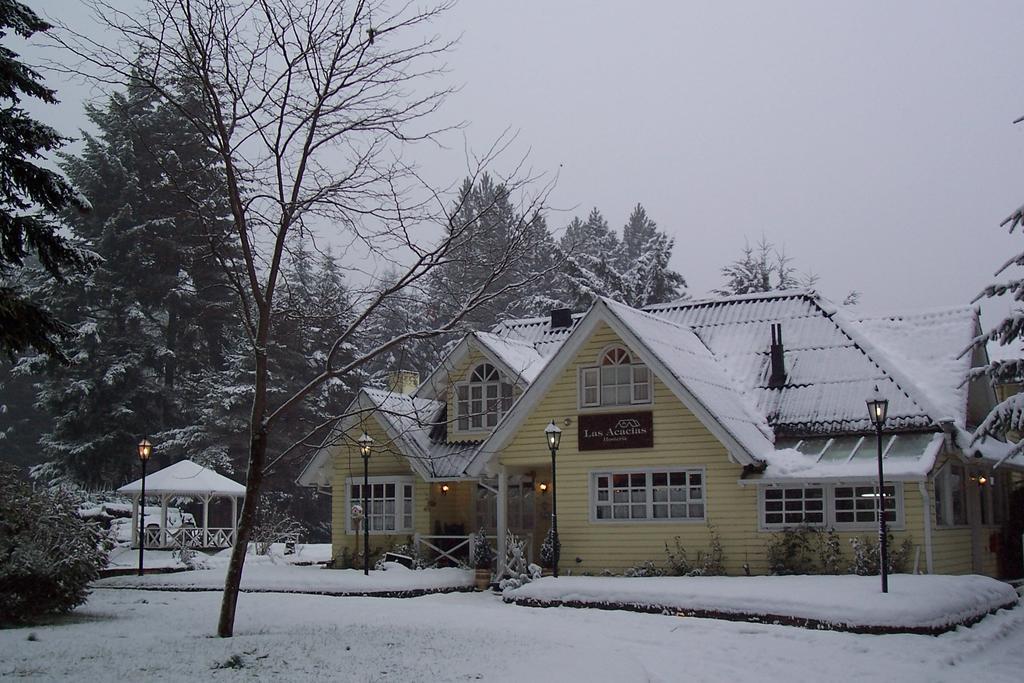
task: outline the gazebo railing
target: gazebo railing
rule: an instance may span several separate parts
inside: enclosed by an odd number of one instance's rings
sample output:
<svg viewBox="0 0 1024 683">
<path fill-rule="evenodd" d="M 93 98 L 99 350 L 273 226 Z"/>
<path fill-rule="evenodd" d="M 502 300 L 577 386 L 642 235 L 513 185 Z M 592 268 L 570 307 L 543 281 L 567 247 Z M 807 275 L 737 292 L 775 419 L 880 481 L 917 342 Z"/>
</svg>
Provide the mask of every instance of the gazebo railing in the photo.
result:
<svg viewBox="0 0 1024 683">
<path fill-rule="evenodd" d="M 235 536 L 235 530 L 231 528 L 211 528 L 207 529 L 192 527 L 182 527 L 164 530 L 157 528 L 150 527 L 145 529 L 145 547 L 153 549 L 172 549 L 185 545 L 192 548 L 225 548 L 230 547 L 234 544 Z"/>
</svg>

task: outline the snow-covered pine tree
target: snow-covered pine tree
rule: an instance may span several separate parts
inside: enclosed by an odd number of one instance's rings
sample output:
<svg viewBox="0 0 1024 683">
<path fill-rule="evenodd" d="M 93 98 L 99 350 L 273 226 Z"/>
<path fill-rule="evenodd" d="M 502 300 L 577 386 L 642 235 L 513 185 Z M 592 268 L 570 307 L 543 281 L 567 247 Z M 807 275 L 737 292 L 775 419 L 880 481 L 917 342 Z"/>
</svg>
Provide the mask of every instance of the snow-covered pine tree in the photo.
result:
<svg viewBox="0 0 1024 683">
<path fill-rule="evenodd" d="M 778 248 L 763 236 L 755 246 L 745 243 L 741 257 L 721 269 L 722 274 L 726 281 L 722 287 L 713 291 L 719 295 L 726 296 L 782 290 L 804 287 L 812 288 L 818 277 L 809 273 L 801 276 L 791 264 L 792 259 L 785 254 L 784 248 Z"/>
<path fill-rule="evenodd" d="M 65 477 L 89 486 L 121 484 L 135 472 L 130 447 L 144 434 L 160 444 L 158 462 L 168 463 L 186 456 L 201 460 L 203 428 L 197 422 L 202 402 L 194 400 L 223 359 L 224 333 L 233 322 L 225 276 L 209 245 L 224 240 L 226 206 L 223 176 L 197 134 L 183 124 L 181 116 L 144 89 L 133 87 L 111 96 L 102 107 L 87 106 L 87 114 L 100 133 L 86 136 L 82 155 L 62 157 L 64 170 L 94 201 L 91 213 L 67 215 L 71 232 L 105 260 L 92 273 L 75 276 L 71 287 L 49 287 L 49 298 L 59 312 L 80 312 L 72 366 L 64 367 L 33 358 L 32 365 L 46 368 L 40 382 L 39 402 L 52 417 L 52 428 L 40 440 L 50 464 L 35 470 L 37 477 Z M 205 462 L 223 469 L 225 462 Z"/>
<path fill-rule="evenodd" d="M 1019 252 L 1008 259 L 994 272 L 994 277 L 1003 279 L 987 286 L 975 297 L 974 302 L 1009 295 L 1011 299 L 1011 309 L 1008 315 L 991 328 L 973 340 L 972 348 L 984 348 L 988 342 L 995 342 L 1013 349 L 1009 357 L 991 361 L 985 366 L 972 370 L 972 377 L 987 376 L 994 382 L 1017 383 L 1024 380 L 1024 313 L 1024 275 L 1020 270 L 1024 265 L 1024 252 Z M 977 427 L 972 436 L 972 444 L 989 438 L 1004 439 L 1009 432 L 1024 433 L 1024 393 L 1017 393 L 998 403 Z M 1024 206 L 1020 206 L 1003 221 L 1000 226 L 1006 227 L 1011 234 L 1024 225 Z M 1024 439 L 1020 439 L 1003 459 L 1016 457 L 1024 451 Z M 1024 121 L 1023 116 L 1013 123 Z"/>
<path fill-rule="evenodd" d="M 562 279 L 567 305 L 574 310 L 586 310 L 599 295 L 619 301 L 625 301 L 625 278 L 619 268 L 621 261 L 619 254 L 621 247 L 619 239 L 599 210 L 595 206 L 585 222 L 576 217 L 568 224 L 560 241 L 560 249 L 566 262 Z"/>
<path fill-rule="evenodd" d="M 27 290 L 23 270 L 26 264 L 37 261 L 50 277 L 62 280 L 66 272 L 88 268 L 95 260 L 94 256 L 63 234 L 53 218 L 66 209 L 88 210 L 88 203 L 60 174 L 36 163 L 39 158 L 60 148 L 67 140 L 54 129 L 35 120 L 20 106 L 23 98 L 36 99 L 48 104 L 57 104 L 55 91 L 45 86 L 39 74 L 18 60 L 18 55 L 5 46 L 0 46 L 0 207 L 0 352 L 11 357 L 30 348 L 65 361 L 59 342 L 70 337 L 71 329 L 48 309 L 39 296 Z M 5 37 L 10 29 L 25 39 L 49 29 L 50 25 L 38 17 L 30 8 L 16 0 L 0 0 L 0 38 Z"/>
<path fill-rule="evenodd" d="M 550 252 L 543 252 L 552 243 L 541 213 L 534 210 L 520 211 L 511 201 L 512 189 L 483 172 L 477 179 L 468 178 L 464 180 L 451 212 L 450 226 L 462 231 L 453 243 L 447 264 L 436 271 L 430 279 L 427 296 L 435 320 L 442 320 L 452 316 L 454 304 L 485 281 L 491 280 L 490 287 L 497 293 L 465 318 L 464 327 L 475 329 L 487 329 L 503 318 L 531 313 L 528 309 L 537 295 L 542 294 L 546 277 L 553 270 Z M 505 268 L 496 260 L 505 258 L 510 251 L 519 254 L 513 267 Z M 504 292 L 513 282 L 528 281 L 531 285 Z M 489 274 L 499 269 L 504 272 L 495 280 Z"/>
<path fill-rule="evenodd" d="M 648 215 L 643 207 L 638 202 L 623 229 L 623 237 L 618 258 L 620 271 L 624 280 L 624 303 L 637 308 L 653 304 L 681 299 L 686 283 L 682 275 L 670 268 L 669 264 L 674 246 L 674 238 L 658 230 L 657 225 Z"/>
</svg>

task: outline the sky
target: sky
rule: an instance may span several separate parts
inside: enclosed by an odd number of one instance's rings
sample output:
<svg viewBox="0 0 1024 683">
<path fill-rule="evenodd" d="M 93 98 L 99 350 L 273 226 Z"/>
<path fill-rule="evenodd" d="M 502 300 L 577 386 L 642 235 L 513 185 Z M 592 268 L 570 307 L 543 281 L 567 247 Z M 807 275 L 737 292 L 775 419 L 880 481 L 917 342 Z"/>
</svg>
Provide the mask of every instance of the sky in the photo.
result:
<svg viewBox="0 0 1024 683">
<path fill-rule="evenodd" d="M 1024 22 L 1024 2 L 987 0 L 910 2 L 620 2 L 463 0 L 436 25 L 441 35 L 461 38 L 448 60 L 448 80 L 459 87 L 443 111 L 467 126 L 443 148 L 418 147 L 414 156 L 430 178 L 450 183 L 466 174 L 464 147 L 482 151 L 506 129 L 518 132 L 509 157 L 528 153 L 531 168 L 557 178 L 547 225 L 556 231 L 595 206 L 619 230 L 638 201 L 676 243 L 672 266 L 685 276 L 695 297 L 722 285 L 721 268 L 762 237 L 783 248 L 799 271 L 818 274 L 818 291 L 839 301 L 852 289 L 862 292 L 860 308 L 866 313 L 966 304 L 992 279 L 993 271 L 1020 248 L 1019 235 L 1010 236 L 999 222 L 1024 201 L 1024 125 L 1011 123 L 1024 113 L 1024 91 L 1019 87 L 1024 48 L 1018 34 Z M 33 109 L 43 119 L 70 134 L 86 125 L 80 106 L 90 89 L 51 74 L 48 83 L 58 89 L 61 106 Z M 36 0 L 29 4 L 46 16 L 86 27 L 89 14 L 78 0 Z M 984 308 L 983 323 L 992 324 L 1007 310 L 1005 304 Z M 20 47 L 30 61 L 43 53 L 31 44 Z M 132 7 L 138 0 L 117 0 L 116 4 Z"/>
</svg>

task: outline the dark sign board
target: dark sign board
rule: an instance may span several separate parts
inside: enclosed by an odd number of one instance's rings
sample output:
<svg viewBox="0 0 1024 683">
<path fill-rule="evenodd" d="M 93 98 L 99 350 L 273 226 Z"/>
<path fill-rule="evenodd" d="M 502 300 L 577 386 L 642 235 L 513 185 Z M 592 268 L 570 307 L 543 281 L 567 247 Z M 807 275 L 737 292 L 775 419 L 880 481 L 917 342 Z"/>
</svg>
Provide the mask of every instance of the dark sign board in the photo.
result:
<svg viewBox="0 0 1024 683">
<path fill-rule="evenodd" d="M 653 448 L 653 424 L 652 411 L 645 412 L 585 414 L 579 415 L 578 447 L 579 451 L 592 450 L 638 448 Z"/>
</svg>

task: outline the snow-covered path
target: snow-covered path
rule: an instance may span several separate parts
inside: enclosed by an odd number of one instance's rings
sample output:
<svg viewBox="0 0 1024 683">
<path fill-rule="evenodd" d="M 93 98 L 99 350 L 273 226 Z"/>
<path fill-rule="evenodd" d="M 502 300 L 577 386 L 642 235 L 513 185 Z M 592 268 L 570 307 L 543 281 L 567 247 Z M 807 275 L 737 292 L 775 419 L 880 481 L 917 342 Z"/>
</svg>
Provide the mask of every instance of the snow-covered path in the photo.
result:
<svg viewBox="0 0 1024 683">
<path fill-rule="evenodd" d="M 499 681 L 746 681 L 896 680 L 913 681 L 1018 681 L 1024 668 L 1024 606 L 990 616 L 977 625 L 937 637 L 908 635 L 871 636 L 742 623 L 594 610 L 525 608 L 502 604 L 495 594 L 448 594 L 409 599 L 343 598 L 306 595 L 241 594 L 234 639 L 212 637 L 220 601 L 217 593 L 177 593 L 97 589 L 86 606 L 52 626 L 0 630 L 0 675 L 49 680 L 105 681 L 120 680 L 220 680 Z M 218 668 L 236 655 L 241 668 Z"/>
</svg>

